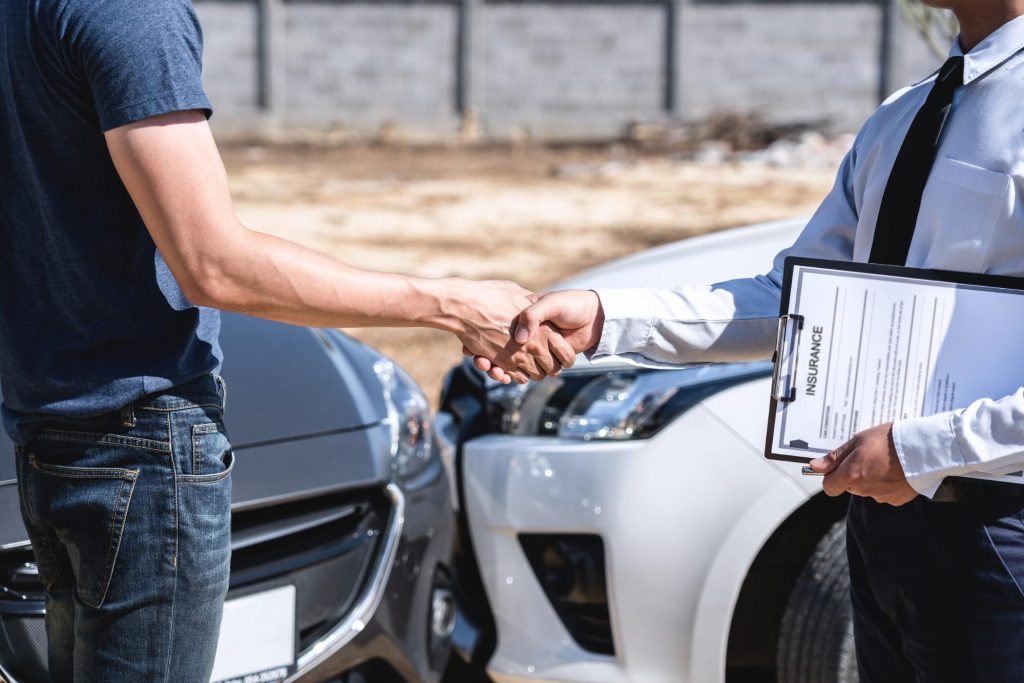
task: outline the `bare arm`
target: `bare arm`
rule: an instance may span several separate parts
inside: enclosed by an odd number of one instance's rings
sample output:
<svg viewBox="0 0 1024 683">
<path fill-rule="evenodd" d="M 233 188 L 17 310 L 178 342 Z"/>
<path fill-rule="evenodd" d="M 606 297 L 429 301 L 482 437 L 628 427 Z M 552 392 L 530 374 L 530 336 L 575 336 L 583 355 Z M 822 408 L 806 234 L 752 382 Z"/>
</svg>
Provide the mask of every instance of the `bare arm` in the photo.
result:
<svg viewBox="0 0 1024 683">
<path fill-rule="evenodd" d="M 498 366 L 510 370 L 520 368 L 535 377 L 556 369 L 545 344 L 521 347 L 509 339 L 509 326 L 516 315 L 530 304 L 529 291 L 509 282 L 474 282 L 457 279 L 426 279 L 359 269 L 283 239 L 249 230 L 237 220 L 229 195 L 226 172 L 205 118 L 200 112 L 178 112 L 136 122 L 105 133 L 113 161 L 156 244 L 184 292 L 193 303 L 296 324 L 331 327 L 382 326 L 423 326 L 453 332 L 474 353 L 496 358 Z"/>
</svg>

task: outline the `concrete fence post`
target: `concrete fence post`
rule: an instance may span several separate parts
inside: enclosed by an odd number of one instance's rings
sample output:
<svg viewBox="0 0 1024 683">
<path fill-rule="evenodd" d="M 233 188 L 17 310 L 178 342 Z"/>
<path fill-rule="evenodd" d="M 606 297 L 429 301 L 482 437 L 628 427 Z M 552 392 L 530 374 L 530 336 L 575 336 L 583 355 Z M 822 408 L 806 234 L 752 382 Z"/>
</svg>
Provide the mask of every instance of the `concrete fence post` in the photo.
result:
<svg viewBox="0 0 1024 683">
<path fill-rule="evenodd" d="M 878 61 L 878 84 L 877 99 L 880 104 L 894 91 L 893 76 L 893 63 L 894 45 L 897 22 L 899 21 L 897 0 L 879 0 L 880 12 L 879 52 Z"/>
<path fill-rule="evenodd" d="M 284 117 L 286 84 L 287 77 L 284 46 L 285 34 L 285 8 L 282 0 L 256 0 L 258 4 L 258 33 L 257 40 L 258 106 L 271 123 L 280 123 Z"/>
<path fill-rule="evenodd" d="M 457 15 L 455 81 L 455 110 L 461 120 L 461 131 L 468 140 L 474 140 L 480 137 L 479 85 L 478 80 L 483 59 L 482 50 L 482 33 L 481 0 L 458 0 Z"/>
<path fill-rule="evenodd" d="M 665 113 L 671 117 L 678 117 L 680 112 L 679 93 L 679 81 L 678 70 L 682 62 L 682 56 L 680 44 L 684 0 L 666 0 L 665 6 L 664 57 L 665 61 L 664 74 L 664 96 L 663 106 Z"/>
</svg>

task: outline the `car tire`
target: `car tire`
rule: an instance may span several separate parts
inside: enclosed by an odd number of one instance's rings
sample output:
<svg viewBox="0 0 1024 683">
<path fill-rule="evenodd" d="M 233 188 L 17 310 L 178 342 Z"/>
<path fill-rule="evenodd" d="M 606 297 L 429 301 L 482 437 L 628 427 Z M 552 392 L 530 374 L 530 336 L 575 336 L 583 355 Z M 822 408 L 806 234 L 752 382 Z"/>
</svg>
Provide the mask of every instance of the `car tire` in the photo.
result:
<svg viewBox="0 0 1024 683">
<path fill-rule="evenodd" d="M 849 594 L 849 573 L 845 547 L 846 523 L 842 520 L 833 525 L 821 540 L 796 581 L 783 616 L 777 649 L 778 683 L 856 683 L 858 678 L 853 637 L 852 609 Z"/>
</svg>

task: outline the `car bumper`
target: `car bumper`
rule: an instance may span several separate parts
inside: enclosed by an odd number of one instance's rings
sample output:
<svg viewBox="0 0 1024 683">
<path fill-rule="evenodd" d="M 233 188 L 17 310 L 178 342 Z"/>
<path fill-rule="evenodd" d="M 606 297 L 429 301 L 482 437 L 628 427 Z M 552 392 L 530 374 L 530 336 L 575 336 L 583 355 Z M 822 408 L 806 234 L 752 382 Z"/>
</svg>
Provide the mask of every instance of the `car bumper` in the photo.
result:
<svg viewBox="0 0 1024 683">
<path fill-rule="evenodd" d="M 431 627 L 435 596 L 449 591 L 454 519 L 449 505 L 448 482 L 440 463 L 435 460 L 434 474 L 413 490 L 390 484 L 387 489 L 394 502 L 393 512 L 386 529 L 380 554 L 356 605 L 334 629 L 301 654 L 298 661 L 299 671 L 288 680 L 306 683 L 331 679 L 345 672 L 369 666 L 367 680 L 434 683 L 440 679 L 450 650 L 450 639 L 433 633 Z"/>
<path fill-rule="evenodd" d="M 492 435 L 470 440 L 462 446 L 463 504 L 497 630 L 497 647 L 486 668 L 498 683 L 537 681 L 711 681 L 723 678 L 730 618 L 745 575 L 758 550 L 779 522 L 811 495 L 709 411 L 699 407 L 684 414 L 658 436 L 647 440 L 608 442 Z M 551 604 L 519 541 L 523 534 L 594 534 L 603 540 L 608 606 L 615 654 L 599 655 L 581 647 Z M 440 435 L 454 445 L 454 426 L 442 416 L 437 422 Z"/>
<path fill-rule="evenodd" d="M 369 665 L 387 674 L 370 680 L 434 683 L 440 679 L 450 648 L 449 639 L 431 636 L 432 605 L 437 591 L 448 591 L 453 538 L 453 518 L 449 503 L 448 481 L 440 461 L 436 459 L 415 486 L 384 485 L 386 520 L 370 533 L 379 536 L 366 569 L 358 573 L 360 579 L 349 609 L 320 636 L 304 644 L 298 656 L 298 671 L 287 680 L 308 683 L 335 678 L 341 673 Z M 20 606 L 20 615 L 6 603 L 0 606 L 0 637 L 9 642 L 16 631 L 21 645 L 6 651 L 6 657 L 32 657 L 34 662 L 45 662 L 46 645 L 42 602 Z M 228 600 L 239 590 L 249 593 L 294 581 L 307 586 L 305 596 L 301 590 L 299 600 L 310 600 L 309 586 L 324 577 L 330 566 L 315 566 L 230 589 Z M 26 669 L 26 661 L 5 664 L 0 656 L 0 682 L 27 683 L 38 677 L 17 675 L 17 668 Z M 27 669 L 39 671 L 38 663 Z"/>
</svg>

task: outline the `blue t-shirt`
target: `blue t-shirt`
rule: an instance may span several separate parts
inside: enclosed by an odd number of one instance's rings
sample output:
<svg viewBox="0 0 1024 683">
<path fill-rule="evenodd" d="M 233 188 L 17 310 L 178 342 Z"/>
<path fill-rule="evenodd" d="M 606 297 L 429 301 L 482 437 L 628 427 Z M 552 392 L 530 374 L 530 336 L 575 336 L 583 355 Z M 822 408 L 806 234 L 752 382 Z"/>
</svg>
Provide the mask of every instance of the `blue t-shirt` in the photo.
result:
<svg viewBox="0 0 1024 683">
<path fill-rule="evenodd" d="M 116 410 L 133 400 L 220 368 L 219 312 L 189 303 L 159 253 L 111 161 L 103 132 L 148 117 L 180 110 L 212 111 L 201 84 L 202 32 L 189 0 L 0 0 L 0 373 L 5 427 L 17 443 L 25 441 L 27 425 L 41 415 L 83 417 Z"/>
</svg>

